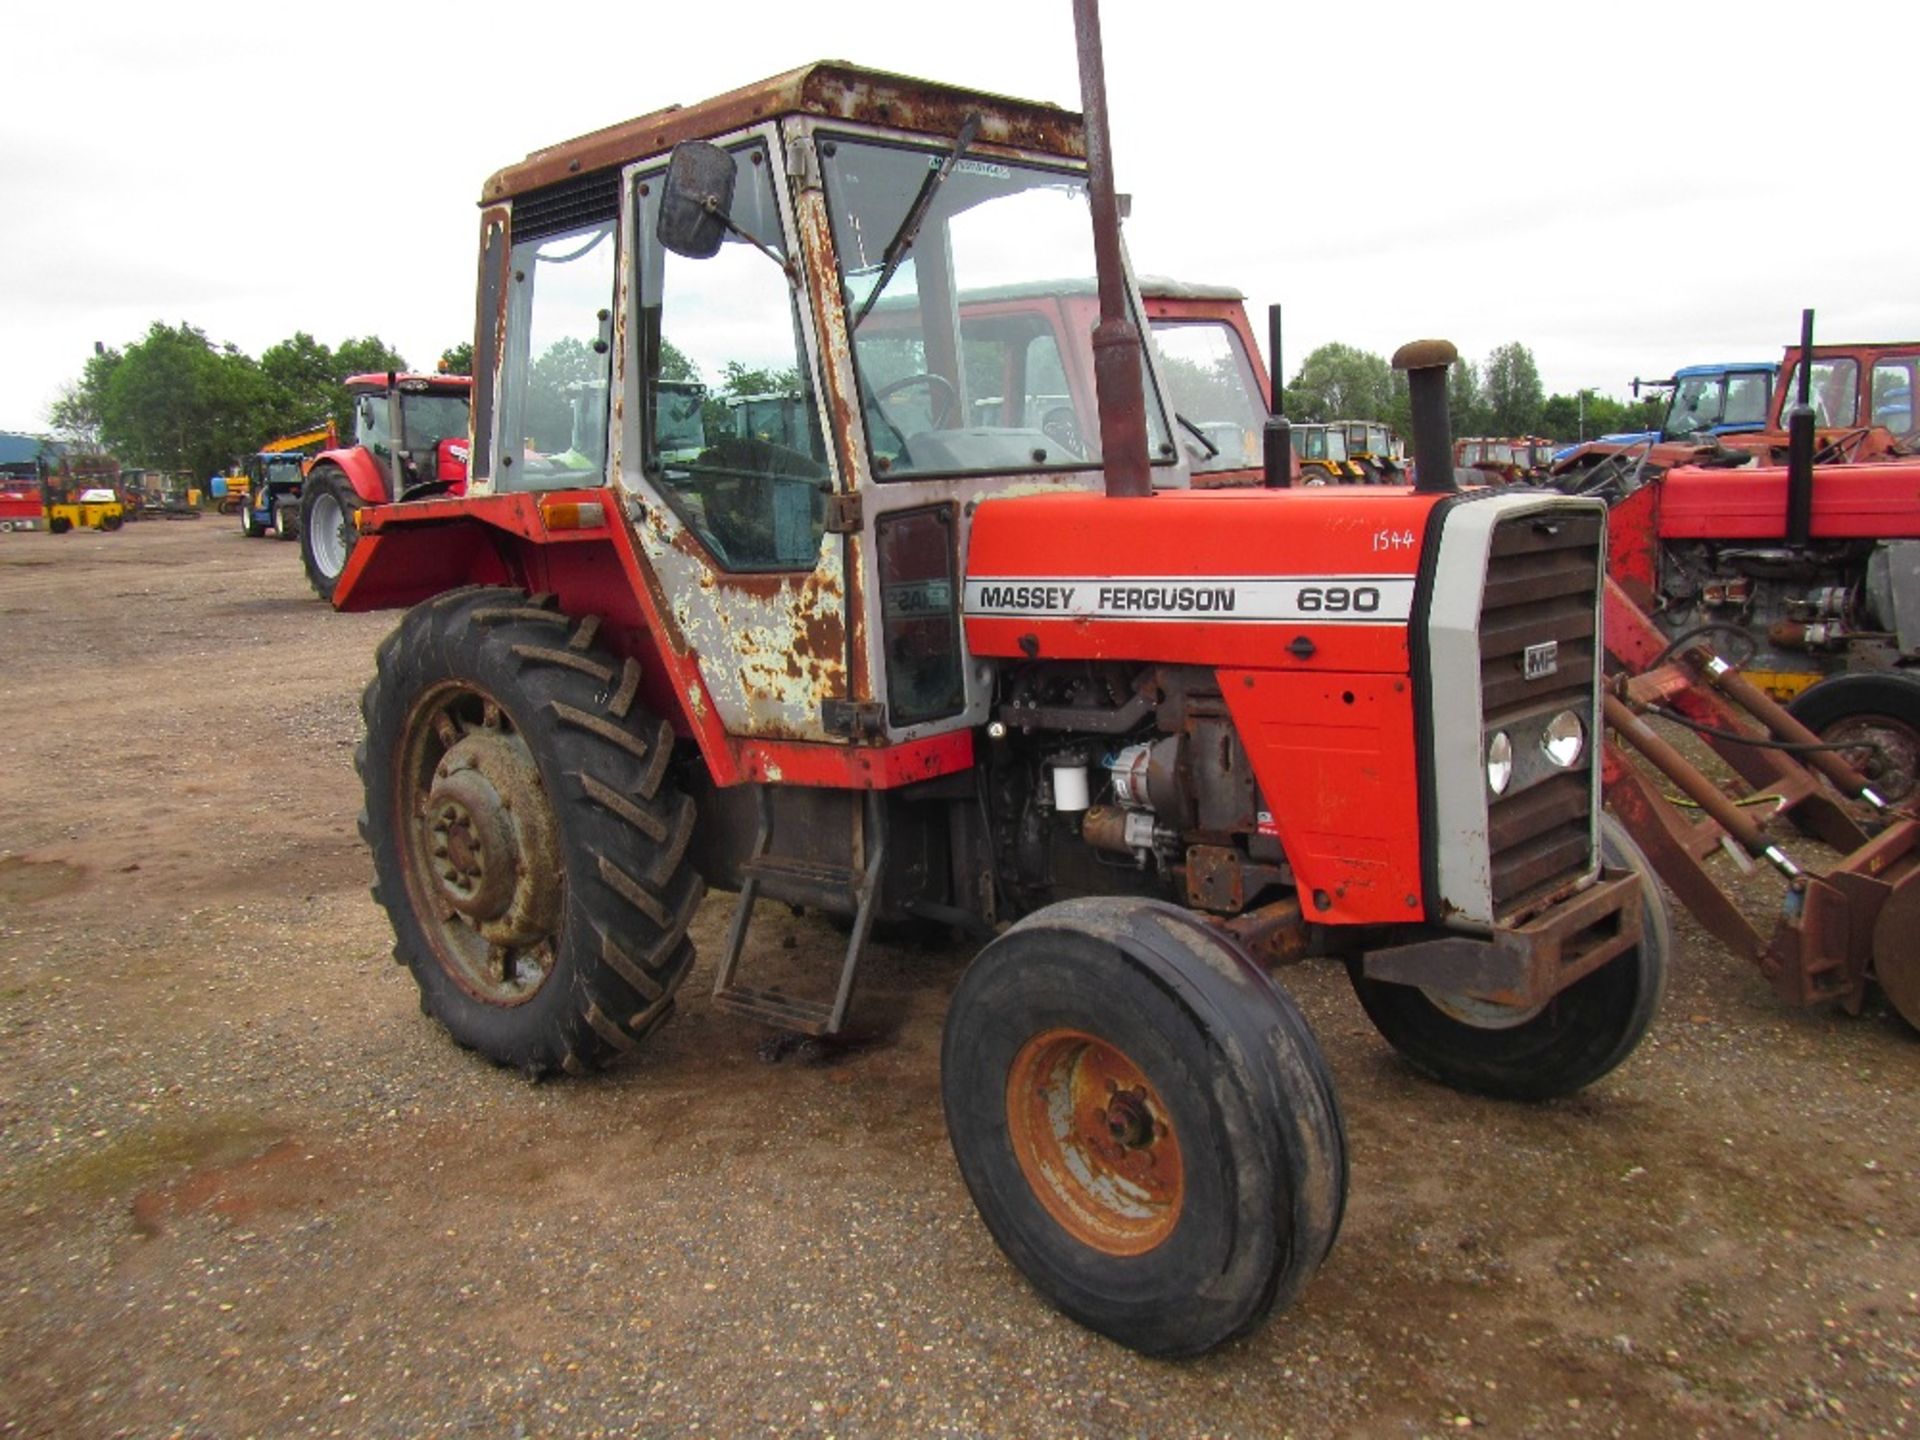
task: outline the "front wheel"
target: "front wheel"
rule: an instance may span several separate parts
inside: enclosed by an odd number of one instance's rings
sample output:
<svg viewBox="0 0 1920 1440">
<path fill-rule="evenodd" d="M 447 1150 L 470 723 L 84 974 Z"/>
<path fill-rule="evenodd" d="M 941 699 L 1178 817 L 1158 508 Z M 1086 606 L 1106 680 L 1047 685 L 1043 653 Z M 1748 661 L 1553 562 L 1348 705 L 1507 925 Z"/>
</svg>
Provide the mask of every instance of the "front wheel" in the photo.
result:
<svg viewBox="0 0 1920 1440">
<path fill-rule="evenodd" d="M 1920 677 L 1902 672 L 1844 674 L 1821 680 L 1802 692 L 1788 707 L 1789 712 L 1825 741 L 1849 743 L 1840 754 L 1861 773 L 1881 798 L 1896 805 L 1912 797 L 1920 780 Z"/>
<path fill-rule="evenodd" d="M 243 501 L 239 510 L 240 526 L 243 537 L 249 539 L 262 537 L 266 532 L 266 527 L 257 520 L 255 511 L 250 501 Z"/>
<path fill-rule="evenodd" d="M 379 899 L 393 924 L 397 955 L 413 972 L 425 1008 L 462 1044 L 529 1074 L 593 1069 L 626 1054 L 667 1017 L 694 957 L 687 931 L 704 889 L 686 856 L 694 805 L 669 779 L 674 732 L 636 702 L 639 667 L 592 644 L 594 627 L 514 590 L 475 588 L 450 593 L 412 609 L 380 652 L 376 675 L 362 699 L 368 734 L 356 758 L 365 789 L 362 835 L 372 849 Z"/>
<path fill-rule="evenodd" d="M 68 517 L 56 516 L 50 519 L 48 525 L 49 532 L 54 535 L 63 535 L 69 532 L 73 527 L 72 522 Z"/>
<path fill-rule="evenodd" d="M 316 594 L 329 603 L 358 536 L 354 518 L 365 503 L 352 486 L 345 472 L 333 464 L 316 466 L 303 484 L 300 520 L 301 554 L 307 577 Z"/>
<path fill-rule="evenodd" d="M 1045 1299 L 1078 1322 L 1144 1354 L 1197 1355 L 1251 1329 L 1296 1298 L 1331 1248 L 1343 1214 L 1347 1181 L 1345 1136 L 1329 1073 L 1307 1023 L 1282 990 L 1232 942 L 1188 911 L 1160 902 L 1097 897 L 1054 904 L 1027 917 L 984 949 L 960 982 L 945 1023 L 940 1082 L 949 1133 L 962 1174 L 989 1232 Z"/>
<path fill-rule="evenodd" d="M 1622 1063 L 1645 1037 L 1664 989 L 1671 934 L 1665 898 L 1648 860 L 1613 815 L 1601 815 L 1601 851 L 1609 867 L 1633 869 L 1642 879 L 1641 942 L 1538 1006 L 1516 1007 L 1458 994 L 1371 979 L 1364 975 L 1360 956 L 1349 960 L 1349 976 L 1363 1009 L 1380 1033 L 1419 1071 L 1457 1089 L 1510 1099 L 1542 1100 L 1570 1094 L 1594 1082 Z"/>
</svg>

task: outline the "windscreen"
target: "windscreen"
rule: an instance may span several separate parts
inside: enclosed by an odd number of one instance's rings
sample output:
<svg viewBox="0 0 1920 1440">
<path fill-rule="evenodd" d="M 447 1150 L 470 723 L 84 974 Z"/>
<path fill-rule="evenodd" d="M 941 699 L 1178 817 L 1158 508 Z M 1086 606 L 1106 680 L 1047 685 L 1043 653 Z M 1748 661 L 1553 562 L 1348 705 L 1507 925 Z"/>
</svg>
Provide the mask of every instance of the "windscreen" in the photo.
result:
<svg viewBox="0 0 1920 1440">
<path fill-rule="evenodd" d="M 1098 415 L 1092 377 L 1091 331 L 1098 313 L 1087 183 L 1082 174 L 966 156 L 944 169 L 952 150 L 835 137 L 822 140 L 821 155 L 873 469 L 883 479 L 912 475 L 1086 469 L 1100 464 Z M 1142 341 L 1150 459 L 1163 464 L 1176 458 L 1166 419 L 1148 374 Z"/>
</svg>

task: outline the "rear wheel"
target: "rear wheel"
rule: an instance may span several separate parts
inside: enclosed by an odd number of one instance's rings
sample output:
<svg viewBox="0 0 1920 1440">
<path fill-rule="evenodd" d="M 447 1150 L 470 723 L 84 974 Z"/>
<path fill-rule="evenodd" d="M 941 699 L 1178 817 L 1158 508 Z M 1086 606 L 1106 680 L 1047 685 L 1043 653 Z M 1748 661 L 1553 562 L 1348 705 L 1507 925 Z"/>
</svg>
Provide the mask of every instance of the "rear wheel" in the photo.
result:
<svg viewBox="0 0 1920 1440">
<path fill-rule="evenodd" d="M 48 528 L 51 534 L 61 535 L 68 533 L 72 528 L 72 522 L 68 517 L 56 516 L 49 520 Z"/>
<path fill-rule="evenodd" d="M 1197 1354 L 1246 1332 L 1297 1297 L 1332 1246 L 1343 1213 L 1347 1178 L 1345 1137 L 1329 1074 L 1309 1027 L 1282 990 L 1222 934 L 1179 907 L 1159 902 L 1105 898 L 1067 901 L 1034 913 L 987 946 L 962 978 L 946 1020 L 940 1071 L 945 1113 L 959 1167 L 988 1230 L 1044 1298 L 1075 1320 L 1143 1353 Z"/>
<path fill-rule="evenodd" d="M 1601 815 L 1601 849 L 1608 865 L 1638 872 L 1642 883 L 1641 942 L 1537 1007 L 1516 1007 L 1458 994 L 1369 979 L 1358 956 L 1349 961 L 1349 975 L 1364 1010 L 1381 1034 L 1418 1070 L 1454 1088 L 1511 1099 L 1542 1100 L 1576 1092 L 1613 1070 L 1636 1048 L 1650 1026 L 1664 988 L 1671 933 L 1664 895 L 1648 860 L 1613 816 Z"/>
<path fill-rule="evenodd" d="M 414 608 L 380 651 L 378 670 L 362 701 L 368 733 L 357 758 L 367 797 L 361 830 L 373 853 L 379 899 L 394 926 L 397 957 L 412 970 L 425 1007 L 460 1043 L 529 1074 L 592 1069 L 629 1052 L 668 1015 L 694 955 L 686 933 L 704 887 L 686 858 L 694 805 L 668 778 L 674 732 L 636 703 L 639 667 L 592 645 L 595 621 L 574 622 L 547 602 L 508 590 L 481 588 L 452 593 Z"/>
<path fill-rule="evenodd" d="M 303 484 L 300 519 L 301 556 L 311 586 L 319 597 L 330 602 L 358 535 L 353 518 L 365 505 L 341 468 L 330 464 L 315 467 Z"/>
<path fill-rule="evenodd" d="M 1797 696 L 1787 709 L 1825 742 L 1858 742 L 1859 747 L 1842 750 L 1841 755 L 1867 778 L 1876 793 L 1892 804 L 1911 798 L 1920 782 L 1920 677 L 1900 672 L 1844 674 L 1821 680 Z"/>
<path fill-rule="evenodd" d="M 299 513 L 299 501 L 295 499 L 284 499 L 276 502 L 273 512 L 273 532 L 276 539 L 284 542 L 297 540 L 300 534 Z"/>
</svg>

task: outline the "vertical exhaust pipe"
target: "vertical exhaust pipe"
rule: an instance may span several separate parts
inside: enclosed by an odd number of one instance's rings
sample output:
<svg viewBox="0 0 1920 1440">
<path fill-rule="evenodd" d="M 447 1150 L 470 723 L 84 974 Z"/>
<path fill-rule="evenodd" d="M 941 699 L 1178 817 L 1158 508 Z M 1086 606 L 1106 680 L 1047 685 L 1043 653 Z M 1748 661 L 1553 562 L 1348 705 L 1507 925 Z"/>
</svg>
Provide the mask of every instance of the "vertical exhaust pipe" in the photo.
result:
<svg viewBox="0 0 1920 1440">
<path fill-rule="evenodd" d="M 1119 221 L 1110 150 L 1098 0 L 1074 0 L 1074 15 L 1089 171 L 1092 219 L 1100 313 L 1092 342 L 1106 494 L 1118 498 L 1146 497 L 1152 493 L 1147 443 L 1141 336 L 1130 315 L 1121 256 Z"/>
<path fill-rule="evenodd" d="M 1448 369 L 1459 358 L 1456 346 L 1445 340 L 1429 339 L 1410 342 L 1397 349 L 1392 359 L 1393 367 L 1408 374 L 1415 467 L 1415 491 L 1425 493 L 1455 493 L 1459 488 L 1455 480 L 1447 392 Z"/>
<path fill-rule="evenodd" d="M 1797 376 L 1797 399 L 1788 412 L 1787 542 L 1798 547 L 1810 543 L 1814 480 L 1813 459 L 1815 435 L 1815 413 L 1810 401 L 1814 311 L 1809 308 L 1802 311 L 1799 366 Z"/>
<path fill-rule="evenodd" d="M 1290 486 L 1292 473 L 1290 423 L 1284 414 L 1284 368 L 1282 346 L 1282 307 L 1276 303 L 1269 306 L 1270 410 L 1263 431 L 1264 484 L 1270 487 L 1283 488 Z"/>
</svg>

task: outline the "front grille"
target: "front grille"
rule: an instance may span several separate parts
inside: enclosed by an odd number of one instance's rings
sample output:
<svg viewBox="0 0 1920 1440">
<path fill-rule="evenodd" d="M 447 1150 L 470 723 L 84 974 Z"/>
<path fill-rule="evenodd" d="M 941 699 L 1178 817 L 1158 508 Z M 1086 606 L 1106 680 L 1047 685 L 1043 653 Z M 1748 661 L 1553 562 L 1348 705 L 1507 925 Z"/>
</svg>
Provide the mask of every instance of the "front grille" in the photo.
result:
<svg viewBox="0 0 1920 1440">
<path fill-rule="evenodd" d="M 1490 803 L 1488 813 L 1492 902 L 1496 915 L 1505 918 L 1589 870 L 1591 862 L 1593 786 L 1592 761 L 1599 740 L 1593 715 L 1597 633 L 1596 602 L 1601 567 L 1602 516 L 1587 513 L 1521 516 L 1500 521 L 1492 536 L 1479 625 L 1483 734 L 1507 731 L 1515 747 L 1515 779 L 1506 793 Z M 1588 742 L 1578 767 L 1561 771 L 1545 761 L 1538 741 L 1548 721 L 1562 710 L 1574 710 L 1584 725 Z M 1557 647 L 1554 673 L 1529 680 L 1524 669 L 1527 651 L 1550 642 Z"/>
</svg>

